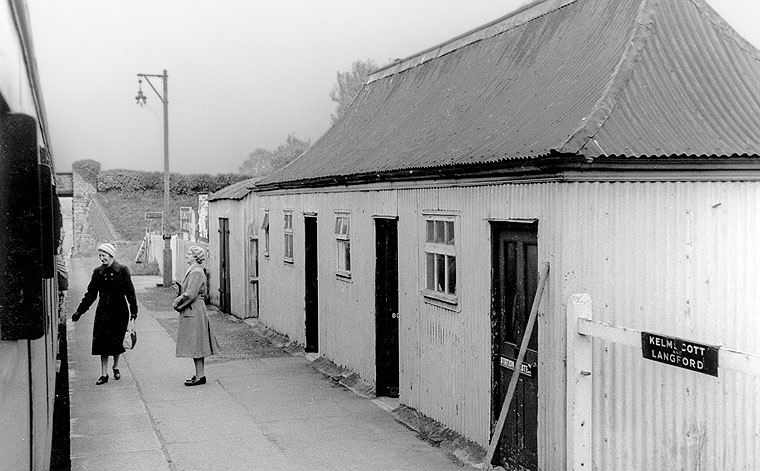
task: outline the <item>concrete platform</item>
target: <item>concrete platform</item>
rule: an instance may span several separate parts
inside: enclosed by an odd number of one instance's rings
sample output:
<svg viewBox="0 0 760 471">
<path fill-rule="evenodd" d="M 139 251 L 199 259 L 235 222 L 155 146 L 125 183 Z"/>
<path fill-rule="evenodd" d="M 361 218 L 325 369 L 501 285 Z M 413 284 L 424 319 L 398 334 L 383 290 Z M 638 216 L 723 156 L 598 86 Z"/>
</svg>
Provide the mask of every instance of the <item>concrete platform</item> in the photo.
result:
<svg viewBox="0 0 760 471">
<path fill-rule="evenodd" d="M 390 412 L 398 404 L 391 400 L 364 398 L 337 384 L 311 367 L 310 358 L 283 351 L 282 356 L 238 359 L 221 362 L 207 362 L 206 373 L 209 382 L 204 386 L 185 387 L 182 382 L 193 373 L 192 360 L 174 358 L 175 342 L 157 319 L 166 319 L 172 311 L 151 312 L 141 303 L 137 324 L 138 340 L 136 348 L 123 355 L 120 364 L 121 378 L 96 387 L 95 382 L 100 374 L 100 358 L 90 354 L 94 305 L 77 323 L 67 322 L 71 411 L 71 470 L 298 470 L 437 471 L 469 469 L 443 450 L 419 439 L 415 433 L 395 420 Z M 97 260 L 73 258 L 71 262 L 69 305 L 74 310 L 78 304 Z M 140 276 L 133 279 L 139 302 L 141 292 L 161 282 L 161 278 Z M 249 324 L 241 322 L 240 329 L 252 329 Z"/>
</svg>

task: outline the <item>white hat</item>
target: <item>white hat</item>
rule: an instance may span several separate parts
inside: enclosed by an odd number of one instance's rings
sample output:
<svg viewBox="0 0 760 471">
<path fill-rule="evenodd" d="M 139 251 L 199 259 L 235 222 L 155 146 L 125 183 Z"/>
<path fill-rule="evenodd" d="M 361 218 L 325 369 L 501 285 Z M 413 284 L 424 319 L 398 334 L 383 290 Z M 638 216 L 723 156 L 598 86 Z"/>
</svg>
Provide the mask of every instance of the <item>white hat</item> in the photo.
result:
<svg viewBox="0 0 760 471">
<path fill-rule="evenodd" d="M 116 250 L 115 246 L 109 243 L 102 243 L 104 244 L 100 244 L 97 248 L 98 251 L 101 251 L 108 254 L 112 257 L 115 257 L 116 251 Z"/>
</svg>

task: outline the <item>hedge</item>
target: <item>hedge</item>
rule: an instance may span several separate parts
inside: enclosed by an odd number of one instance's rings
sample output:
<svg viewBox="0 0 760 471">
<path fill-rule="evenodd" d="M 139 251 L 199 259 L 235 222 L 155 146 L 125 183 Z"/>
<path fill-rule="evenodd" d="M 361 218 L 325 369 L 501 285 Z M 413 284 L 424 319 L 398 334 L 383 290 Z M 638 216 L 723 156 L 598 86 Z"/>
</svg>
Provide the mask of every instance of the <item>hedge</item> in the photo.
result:
<svg viewBox="0 0 760 471">
<path fill-rule="evenodd" d="M 90 159 L 86 159 L 84 160 L 76 161 L 72 163 L 73 171 L 77 172 L 83 179 L 97 188 L 98 178 L 101 166 L 100 162 Z"/>
<path fill-rule="evenodd" d="M 127 193 L 163 192 L 163 172 L 150 172 L 127 170 L 106 170 L 97 174 L 97 187 L 99 192 L 118 191 Z M 206 192 L 212 193 L 233 183 L 249 178 L 245 175 L 235 174 L 219 174 L 215 176 L 204 174 L 194 174 L 188 175 L 169 173 L 170 194 L 179 195 L 193 195 Z"/>
</svg>

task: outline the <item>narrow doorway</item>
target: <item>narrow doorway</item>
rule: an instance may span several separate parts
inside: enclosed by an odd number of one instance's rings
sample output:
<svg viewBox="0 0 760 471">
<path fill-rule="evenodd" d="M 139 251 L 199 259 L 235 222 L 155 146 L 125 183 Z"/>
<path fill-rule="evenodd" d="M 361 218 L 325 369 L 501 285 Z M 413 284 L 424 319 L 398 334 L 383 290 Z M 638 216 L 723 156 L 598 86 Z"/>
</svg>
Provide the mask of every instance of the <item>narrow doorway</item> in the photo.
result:
<svg viewBox="0 0 760 471">
<path fill-rule="evenodd" d="M 230 269 L 229 264 L 230 260 L 229 249 L 229 237 L 230 233 L 229 226 L 229 220 L 226 218 L 219 218 L 219 243 L 220 251 L 219 255 L 220 259 L 219 288 L 219 310 L 225 313 L 230 313 L 231 309 L 230 276 Z"/>
<path fill-rule="evenodd" d="M 537 288 L 538 275 L 537 244 L 537 223 L 492 223 L 492 326 L 493 375 L 492 396 L 492 429 L 495 428 L 512 375 L 517 374 L 514 369 Z M 529 340 L 528 348 L 493 462 L 509 469 L 517 468 L 536 470 L 538 463 L 537 449 L 538 411 L 538 326 L 536 325 Z"/>
<path fill-rule="evenodd" d="M 376 232 L 376 272 L 375 276 L 376 332 L 376 396 L 399 397 L 399 347 L 398 280 L 398 236 L 397 221 L 393 219 L 375 218 Z"/>
<path fill-rule="evenodd" d="M 259 243 L 257 227 L 255 223 L 249 224 L 248 240 L 249 238 L 248 248 L 247 267 L 248 281 L 246 295 L 246 317 L 259 318 Z"/>
<path fill-rule="evenodd" d="M 318 336 L 318 263 L 317 240 L 317 216 L 307 215 L 304 218 L 305 250 L 305 326 L 306 342 L 305 351 L 308 353 L 319 351 Z"/>
</svg>

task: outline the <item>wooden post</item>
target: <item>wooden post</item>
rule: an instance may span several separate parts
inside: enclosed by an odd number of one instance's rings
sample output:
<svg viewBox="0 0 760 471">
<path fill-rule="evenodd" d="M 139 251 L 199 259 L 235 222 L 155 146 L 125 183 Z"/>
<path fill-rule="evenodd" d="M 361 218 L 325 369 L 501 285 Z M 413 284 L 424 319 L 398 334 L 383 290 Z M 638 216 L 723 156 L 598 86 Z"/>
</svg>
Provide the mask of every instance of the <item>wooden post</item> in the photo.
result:
<svg viewBox="0 0 760 471">
<path fill-rule="evenodd" d="M 531 311 L 523 337 L 520 349 L 510 381 L 505 399 L 504 399 L 499 418 L 488 448 L 486 456 L 484 461 L 485 465 L 485 469 L 491 469 L 491 462 L 503 428 L 512 398 L 514 394 L 522 365 L 535 322 L 539 305 L 548 275 L 549 269 L 549 262 L 546 262 L 541 272 L 538 289 L 535 295 Z"/>
<path fill-rule="evenodd" d="M 591 299 L 588 294 L 575 294 L 570 296 L 567 306 L 566 391 L 566 408 L 567 412 L 566 425 L 566 467 L 567 471 L 591 470 L 592 456 L 592 394 L 593 390 L 592 359 L 592 336 L 580 333 L 579 326 L 581 319 L 591 320 L 593 316 Z"/>
</svg>

